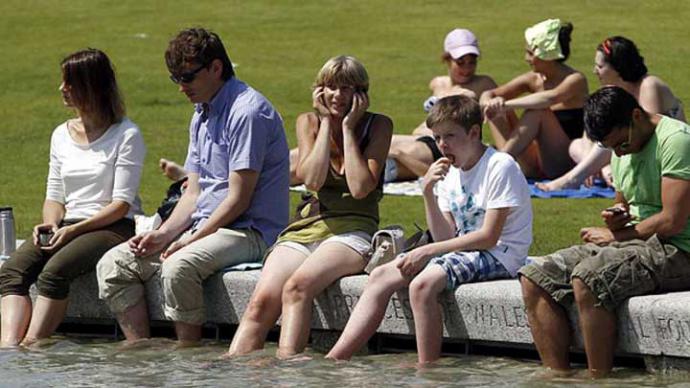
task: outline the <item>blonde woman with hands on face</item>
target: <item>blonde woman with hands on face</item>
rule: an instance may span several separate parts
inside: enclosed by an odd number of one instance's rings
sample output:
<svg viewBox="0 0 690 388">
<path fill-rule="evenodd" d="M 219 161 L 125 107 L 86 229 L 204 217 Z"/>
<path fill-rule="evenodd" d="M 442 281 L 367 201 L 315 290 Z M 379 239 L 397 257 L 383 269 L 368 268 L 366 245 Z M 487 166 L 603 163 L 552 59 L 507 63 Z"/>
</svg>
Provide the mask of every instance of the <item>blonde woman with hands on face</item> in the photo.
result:
<svg viewBox="0 0 690 388">
<path fill-rule="evenodd" d="M 267 334 L 282 314 L 278 358 L 288 358 L 303 352 L 308 340 L 311 323 L 313 298 L 339 278 L 361 272 L 366 265 L 372 235 L 378 228 L 379 214 L 378 203 L 382 196 L 382 172 L 393 131 L 391 120 L 386 116 L 369 112 L 368 77 L 363 65 L 353 57 L 339 56 L 328 60 L 318 74 L 312 95 L 314 112 L 302 113 L 296 123 L 299 152 L 297 174 L 312 193 L 298 208 L 296 218 L 281 234 L 267 257 L 259 280 L 230 347 L 228 356 L 241 355 L 263 348 Z"/>
</svg>

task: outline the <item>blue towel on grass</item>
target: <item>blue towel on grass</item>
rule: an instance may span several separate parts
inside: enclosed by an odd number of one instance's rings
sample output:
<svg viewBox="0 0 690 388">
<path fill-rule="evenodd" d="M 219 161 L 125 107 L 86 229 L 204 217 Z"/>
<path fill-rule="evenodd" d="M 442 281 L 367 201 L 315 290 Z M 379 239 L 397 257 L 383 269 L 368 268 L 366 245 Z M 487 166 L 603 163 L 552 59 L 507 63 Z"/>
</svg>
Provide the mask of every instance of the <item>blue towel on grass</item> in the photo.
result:
<svg viewBox="0 0 690 388">
<path fill-rule="evenodd" d="M 555 191 L 542 191 L 535 186 L 536 181 L 530 179 L 528 182 L 529 184 L 531 197 L 538 198 L 615 198 L 615 190 L 611 187 L 606 186 L 600 181 L 595 181 L 595 186 L 587 187 L 582 185 L 577 189 L 567 189 Z M 541 181 L 543 184 L 549 181 Z"/>
</svg>

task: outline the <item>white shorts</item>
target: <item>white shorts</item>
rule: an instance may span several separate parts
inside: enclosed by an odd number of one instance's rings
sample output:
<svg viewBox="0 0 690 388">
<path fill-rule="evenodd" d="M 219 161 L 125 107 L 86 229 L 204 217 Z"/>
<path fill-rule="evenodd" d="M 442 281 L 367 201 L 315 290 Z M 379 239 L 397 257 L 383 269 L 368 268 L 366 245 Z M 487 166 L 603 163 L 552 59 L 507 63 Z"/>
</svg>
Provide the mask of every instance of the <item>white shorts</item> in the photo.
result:
<svg viewBox="0 0 690 388">
<path fill-rule="evenodd" d="M 276 244 L 275 246 L 282 246 L 294 249 L 302 253 L 307 256 L 311 255 L 320 245 L 328 243 L 340 243 L 352 249 L 362 256 L 366 260 L 368 260 L 370 256 L 371 244 L 371 235 L 361 231 L 355 231 L 333 236 L 326 239 L 310 243 L 301 243 L 293 241 L 283 241 Z"/>
</svg>

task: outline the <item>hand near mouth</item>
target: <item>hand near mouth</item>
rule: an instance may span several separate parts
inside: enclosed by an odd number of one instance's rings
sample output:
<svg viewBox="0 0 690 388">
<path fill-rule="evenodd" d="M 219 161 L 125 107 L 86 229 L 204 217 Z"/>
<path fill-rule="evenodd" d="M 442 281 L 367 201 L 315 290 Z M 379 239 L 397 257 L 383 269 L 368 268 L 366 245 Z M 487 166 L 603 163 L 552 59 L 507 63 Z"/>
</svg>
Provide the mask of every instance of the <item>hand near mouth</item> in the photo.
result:
<svg viewBox="0 0 690 388">
<path fill-rule="evenodd" d="M 422 186 L 422 190 L 424 195 L 428 195 L 433 194 L 433 188 L 437 182 L 444 179 L 452 163 L 450 157 L 442 157 L 437 160 L 431 164 L 425 175 L 423 179 Z"/>
</svg>

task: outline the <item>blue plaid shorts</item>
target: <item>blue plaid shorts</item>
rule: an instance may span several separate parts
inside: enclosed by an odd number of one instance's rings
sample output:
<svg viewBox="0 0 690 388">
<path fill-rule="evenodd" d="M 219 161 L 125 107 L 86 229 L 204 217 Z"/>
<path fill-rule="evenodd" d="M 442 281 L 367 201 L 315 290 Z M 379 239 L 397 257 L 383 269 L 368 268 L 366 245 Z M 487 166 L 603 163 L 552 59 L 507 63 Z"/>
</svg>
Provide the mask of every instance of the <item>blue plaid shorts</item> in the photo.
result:
<svg viewBox="0 0 690 388">
<path fill-rule="evenodd" d="M 510 274 L 500 262 L 491 254 L 487 251 L 457 251 L 433 258 L 429 263 L 439 265 L 443 268 L 447 275 L 447 289 L 453 290 L 465 283 L 484 281 L 495 279 L 508 278 L 513 278 Z"/>
</svg>

